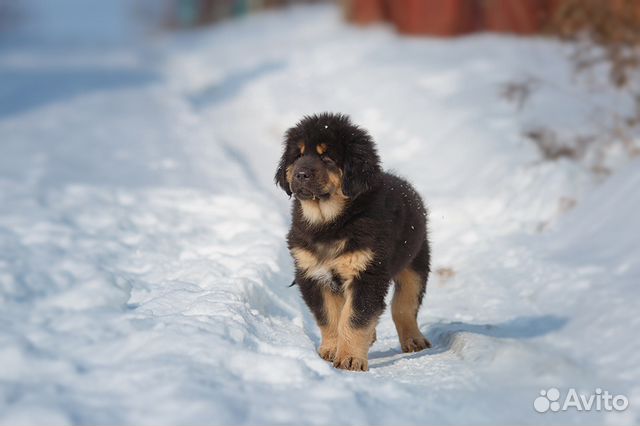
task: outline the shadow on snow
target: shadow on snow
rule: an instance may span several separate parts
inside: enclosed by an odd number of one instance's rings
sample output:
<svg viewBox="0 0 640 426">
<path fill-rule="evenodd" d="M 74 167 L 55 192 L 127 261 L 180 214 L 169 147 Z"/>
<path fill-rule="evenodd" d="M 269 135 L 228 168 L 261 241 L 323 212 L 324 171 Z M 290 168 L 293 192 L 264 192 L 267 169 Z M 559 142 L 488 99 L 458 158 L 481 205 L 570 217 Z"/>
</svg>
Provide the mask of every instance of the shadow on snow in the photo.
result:
<svg viewBox="0 0 640 426">
<path fill-rule="evenodd" d="M 375 368 L 391 365 L 400 359 L 412 359 L 441 353 L 450 350 L 455 336 L 461 333 L 467 333 L 481 335 L 501 339 L 526 339 L 539 337 L 563 328 L 568 322 L 568 318 L 551 315 L 542 315 L 540 316 L 530 316 L 518 317 L 499 324 L 471 324 L 460 322 L 453 322 L 447 323 L 441 322 L 431 325 L 426 334 L 433 345 L 431 349 L 398 357 L 383 363 L 376 364 Z M 381 359 L 401 354 L 399 348 L 382 351 L 372 352 L 368 355 L 370 360 Z"/>
</svg>

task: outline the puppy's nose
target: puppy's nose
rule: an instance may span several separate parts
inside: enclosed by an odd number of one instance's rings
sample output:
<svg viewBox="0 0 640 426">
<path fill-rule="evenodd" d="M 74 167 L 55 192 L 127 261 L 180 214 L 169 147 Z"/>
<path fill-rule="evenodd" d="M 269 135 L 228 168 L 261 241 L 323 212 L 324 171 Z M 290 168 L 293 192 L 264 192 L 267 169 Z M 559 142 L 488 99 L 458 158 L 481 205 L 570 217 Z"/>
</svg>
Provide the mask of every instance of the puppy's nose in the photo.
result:
<svg viewBox="0 0 640 426">
<path fill-rule="evenodd" d="M 313 175 L 313 174 L 312 170 L 308 168 L 302 167 L 297 170 L 295 176 L 297 180 L 302 181 L 306 181 L 310 180 Z"/>
</svg>

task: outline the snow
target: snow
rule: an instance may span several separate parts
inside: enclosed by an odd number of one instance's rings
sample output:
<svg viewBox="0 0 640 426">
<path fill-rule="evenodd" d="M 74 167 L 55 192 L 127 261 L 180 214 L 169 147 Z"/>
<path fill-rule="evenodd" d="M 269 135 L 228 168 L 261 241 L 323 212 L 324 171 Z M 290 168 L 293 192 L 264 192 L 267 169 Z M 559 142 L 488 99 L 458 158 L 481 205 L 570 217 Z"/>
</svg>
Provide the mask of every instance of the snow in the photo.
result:
<svg viewBox="0 0 640 426">
<path fill-rule="evenodd" d="M 571 72 L 566 47 L 550 40 L 484 35 L 452 40 L 400 38 L 386 27 L 359 29 L 343 25 L 335 9 L 326 6 L 296 8 L 229 22 L 211 29 L 164 37 L 149 43 L 118 43 L 101 24 L 97 36 L 110 42 L 97 52 L 82 45 L 67 48 L 64 55 L 35 36 L 2 46 L 0 65 L 0 424 L 353 424 L 638 423 L 640 352 L 638 313 L 640 161 L 626 157 L 612 163 L 616 173 L 605 179 L 595 176 L 585 164 L 569 160 L 545 161 L 523 131 L 541 124 L 573 136 L 597 127 L 604 108 L 626 108 L 618 92 L 587 92 Z M 315 354 L 320 335 L 296 288 L 289 288 L 293 267 L 285 246 L 289 199 L 271 183 L 284 131 L 304 114 L 327 110 L 346 112 L 373 134 L 385 165 L 410 179 L 429 204 L 434 268 L 449 271 L 432 275 L 418 322 L 435 347 L 417 354 L 402 354 L 389 313 L 382 317 L 367 374 L 337 371 Z M 597 387 L 628 396 L 631 406 L 624 412 L 583 412 L 535 413 L 532 401 L 548 387 L 593 392 Z M 499 96 L 502 84 L 534 77 L 539 87 L 521 110 Z"/>
</svg>

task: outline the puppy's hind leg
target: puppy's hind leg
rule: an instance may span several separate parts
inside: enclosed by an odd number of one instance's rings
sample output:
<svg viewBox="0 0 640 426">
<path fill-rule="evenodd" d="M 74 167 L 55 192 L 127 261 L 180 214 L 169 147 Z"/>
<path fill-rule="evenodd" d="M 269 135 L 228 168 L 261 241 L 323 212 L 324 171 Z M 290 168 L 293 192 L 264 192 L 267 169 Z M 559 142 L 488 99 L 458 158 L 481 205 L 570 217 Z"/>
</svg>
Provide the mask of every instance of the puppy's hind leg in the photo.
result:
<svg viewBox="0 0 640 426">
<path fill-rule="evenodd" d="M 431 347 L 430 343 L 422 334 L 419 329 L 417 322 L 417 314 L 425 292 L 428 273 L 429 272 L 428 251 L 428 247 L 425 241 L 425 244 L 412 264 L 399 273 L 394 279 L 395 283 L 395 288 L 392 303 L 392 317 L 396 327 L 403 352 L 416 352 Z"/>
</svg>

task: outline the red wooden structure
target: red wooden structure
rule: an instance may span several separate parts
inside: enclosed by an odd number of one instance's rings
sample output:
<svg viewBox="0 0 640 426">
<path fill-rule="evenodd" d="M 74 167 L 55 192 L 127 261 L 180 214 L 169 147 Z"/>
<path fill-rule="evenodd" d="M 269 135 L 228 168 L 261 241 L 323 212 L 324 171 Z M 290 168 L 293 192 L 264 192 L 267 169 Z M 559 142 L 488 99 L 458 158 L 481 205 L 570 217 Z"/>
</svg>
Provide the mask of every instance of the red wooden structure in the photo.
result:
<svg viewBox="0 0 640 426">
<path fill-rule="evenodd" d="M 363 25 L 383 21 L 391 21 L 401 33 L 408 34 L 442 36 L 455 36 L 480 31 L 490 31 L 523 34 L 533 34 L 541 31 L 546 22 L 563 0 L 343 0 L 348 19 L 354 23 Z"/>
</svg>

